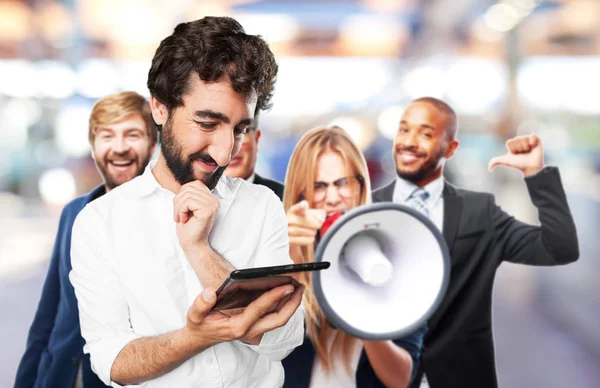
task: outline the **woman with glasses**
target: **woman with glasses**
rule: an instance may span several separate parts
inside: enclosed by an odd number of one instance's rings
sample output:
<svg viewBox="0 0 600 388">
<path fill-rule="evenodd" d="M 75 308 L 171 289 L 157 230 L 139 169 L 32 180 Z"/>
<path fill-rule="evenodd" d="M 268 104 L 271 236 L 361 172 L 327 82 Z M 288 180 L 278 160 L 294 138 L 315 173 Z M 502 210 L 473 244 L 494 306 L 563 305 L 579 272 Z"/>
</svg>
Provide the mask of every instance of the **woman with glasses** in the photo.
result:
<svg viewBox="0 0 600 388">
<path fill-rule="evenodd" d="M 362 153 L 344 130 L 335 126 L 314 128 L 305 134 L 294 149 L 287 170 L 283 203 L 288 219 L 288 233 L 290 240 L 290 255 L 296 263 L 312 263 L 321 228 L 328 217 L 371 202 L 370 185 L 366 163 Z M 305 328 L 307 337 L 303 345 L 295 349 L 283 362 L 285 373 L 285 387 L 291 388 L 338 387 L 407 387 L 419 358 L 424 328 L 409 336 L 392 341 L 366 341 L 355 338 L 330 326 L 317 302 L 312 288 L 310 272 L 301 272 L 298 279 L 306 286 L 303 298 L 306 315 Z"/>
</svg>

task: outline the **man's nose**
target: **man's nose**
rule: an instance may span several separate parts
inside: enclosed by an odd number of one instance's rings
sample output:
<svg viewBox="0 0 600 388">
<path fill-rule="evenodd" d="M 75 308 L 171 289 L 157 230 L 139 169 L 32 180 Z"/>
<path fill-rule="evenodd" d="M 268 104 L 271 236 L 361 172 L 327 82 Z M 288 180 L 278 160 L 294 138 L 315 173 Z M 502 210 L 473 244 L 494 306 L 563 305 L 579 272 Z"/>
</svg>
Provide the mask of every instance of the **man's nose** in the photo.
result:
<svg viewBox="0 0 600 388">
<path fill-rule="evenodd" d="M 418 143 L 417 136 L 416 132 L 410 132 L 401 138 L 401 144 L 405 146 L 406 147 L 413 147 L 417 146 Z"/>
<path fill-rule="evenodd" d="M 115 153 L 120 153 L 120 154 L 124 153 L 129 150 L 129 145 L 124 136 L 116 136 L 113 141 L 112 147 Z"/>
<path fill-rule="evenodd" d="M 234 142 L 233 129 L 229 130 L 221 130 L 213 136 L 212 140 L 212 144 L 208 147 L 208 153 L 219 166 L 226 166 L 231 160 Z"/>
</svg>

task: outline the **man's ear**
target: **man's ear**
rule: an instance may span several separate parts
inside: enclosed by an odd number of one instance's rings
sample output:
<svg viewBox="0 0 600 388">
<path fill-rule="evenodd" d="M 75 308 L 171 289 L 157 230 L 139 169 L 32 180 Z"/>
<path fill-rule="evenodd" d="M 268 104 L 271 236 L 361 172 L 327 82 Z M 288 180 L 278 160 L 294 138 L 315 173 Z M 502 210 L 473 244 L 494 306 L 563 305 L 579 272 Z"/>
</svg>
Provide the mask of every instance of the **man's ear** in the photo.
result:
<svg viewBox="0 0 600 388">
<path fill-rule="evenodd" d="M 168 111 L 167 107 L 152 95 L 150 95 L 150 104 L 153 118 L 156 124 L 161 126 L 165 124 L 168 118 Z"/>
<path fill-rule="evenodd" d="M 459 146 L 459 141 L 455 139 L 451 139 L 453 140 L 450 140 L 449 144 L 444 156 L 445 159 L 449 159 L 452 157 Z"/>
<path fill-rule="evenodd" d="M 255 131 L 255 137 L 256 147 L 258 151 L 258 149 L 259 141 L 262 133 L 260 129 L 257 128 Z"/>
</svg>

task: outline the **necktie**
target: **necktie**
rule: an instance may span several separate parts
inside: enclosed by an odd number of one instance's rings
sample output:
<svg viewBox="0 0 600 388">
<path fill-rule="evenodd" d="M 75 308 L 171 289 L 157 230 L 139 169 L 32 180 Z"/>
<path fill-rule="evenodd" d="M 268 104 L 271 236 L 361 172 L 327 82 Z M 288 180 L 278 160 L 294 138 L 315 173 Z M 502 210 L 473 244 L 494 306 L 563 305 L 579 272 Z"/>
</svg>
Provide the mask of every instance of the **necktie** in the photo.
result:
<svg viewBox="0 0 600 388">
<path fill-rule="evenodd" d="M 427 207 L 426 206 L 426 201 L 430 195 L 428 192 L 421 188 L 416 188 L 407 199 L 406 204 L 411 207 L 428 217 L 429 216 Z"/>
<path fill-rule="evenodd" d="M 407 205 L 411 207 L 420 212 L 427 217 L 429 216 L 427 207 L 426 206 L 426 202 L 430 195 L 428 192 L 421 188 L 416 188 L 407 199 Z M 423 374 L 421 382 L 418 388 L 430 388 L 425 374 Z"/>
</svg>

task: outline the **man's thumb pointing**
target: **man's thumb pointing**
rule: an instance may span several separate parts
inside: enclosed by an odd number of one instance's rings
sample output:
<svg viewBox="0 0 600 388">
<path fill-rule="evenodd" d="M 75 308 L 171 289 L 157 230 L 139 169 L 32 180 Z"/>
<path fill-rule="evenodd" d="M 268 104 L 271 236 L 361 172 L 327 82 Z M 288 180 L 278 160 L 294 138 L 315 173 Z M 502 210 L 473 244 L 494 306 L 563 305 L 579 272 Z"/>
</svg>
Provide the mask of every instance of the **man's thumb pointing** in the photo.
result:
<svg viewBox="0 0 600 388">
<path fill-rule="evenodd" d="M 499 165 L 503 165 L 505 164 L 504 160 L 504 156 L 498 156 L 500 157 L 495 157 L 491 159 L 488 165 L 488 170 L 491 171 L 497 166 Z"/>
</svg>

